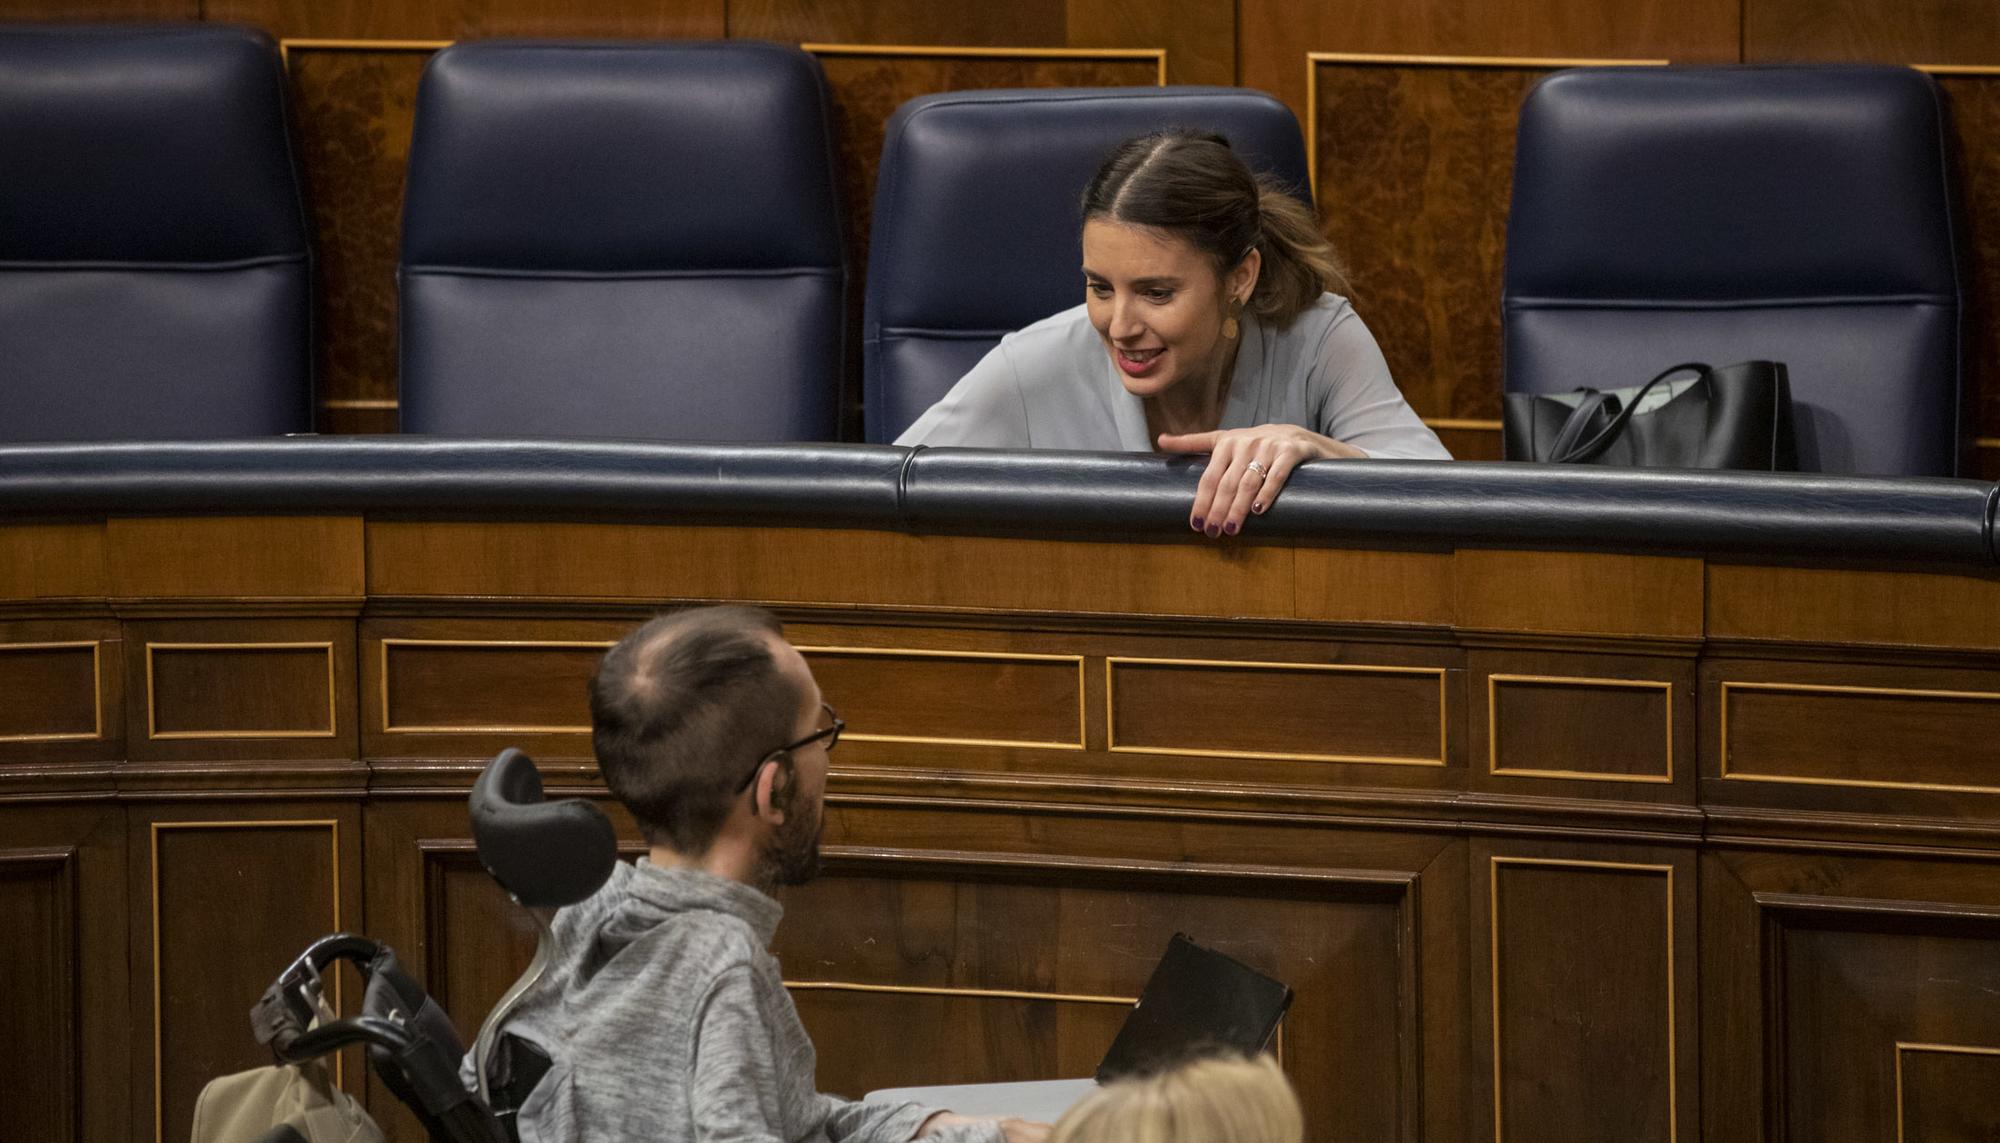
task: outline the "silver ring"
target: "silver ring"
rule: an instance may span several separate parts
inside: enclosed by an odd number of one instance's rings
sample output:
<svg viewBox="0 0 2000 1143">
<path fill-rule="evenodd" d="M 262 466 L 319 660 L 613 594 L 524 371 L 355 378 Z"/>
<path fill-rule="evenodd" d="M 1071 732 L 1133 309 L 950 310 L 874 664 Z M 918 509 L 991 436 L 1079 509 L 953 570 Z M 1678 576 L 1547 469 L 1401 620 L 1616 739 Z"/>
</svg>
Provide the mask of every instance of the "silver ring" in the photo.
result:
<svg viewBox="0 0 2000 1143">
<path fill-rule="evenodd" d="M 1253 459 L 1248 462 L 1246 467 L 1251 471 L 1257 474 L 1261 478 L 1268 476 L 1268 471 L 1264 465 L 1259 460 Z"/>
</svg>

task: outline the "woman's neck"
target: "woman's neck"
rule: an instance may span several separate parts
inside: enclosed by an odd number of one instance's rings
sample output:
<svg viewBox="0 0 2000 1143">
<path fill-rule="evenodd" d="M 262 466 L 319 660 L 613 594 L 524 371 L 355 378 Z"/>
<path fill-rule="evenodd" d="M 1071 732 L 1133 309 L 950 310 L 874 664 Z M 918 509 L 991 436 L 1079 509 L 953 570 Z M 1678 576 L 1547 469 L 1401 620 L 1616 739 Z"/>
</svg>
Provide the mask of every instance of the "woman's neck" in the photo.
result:
<svg viewBox="0 0 2000 1143">
<path fill-rule="evenodd" d="M 1207 432 L 1218 428 L 1233 378 L 1234 365 L 1241 342 L 1239 338 L 1229 342 L 1218 366 L 1209 376 L 1197 382 L 1184 382 L 1143 401 L 1150 436 L 1156 438 L 1162 433 L 1185 434 Z"/>
</svg>

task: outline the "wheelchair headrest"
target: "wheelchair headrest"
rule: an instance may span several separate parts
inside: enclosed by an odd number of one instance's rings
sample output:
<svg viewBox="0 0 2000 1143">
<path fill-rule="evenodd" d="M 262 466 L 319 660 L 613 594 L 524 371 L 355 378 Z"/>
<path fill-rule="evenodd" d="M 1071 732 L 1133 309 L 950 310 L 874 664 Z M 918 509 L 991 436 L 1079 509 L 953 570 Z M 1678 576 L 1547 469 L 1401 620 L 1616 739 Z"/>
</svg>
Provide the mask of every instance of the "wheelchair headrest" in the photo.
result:
<svg viewBox="0 0 2000 1143">
<path fill-rule="evenodd" d="M 610 822 L 597 807 L 580 798 L 545 803 L 540 775 L 530 756 L 510 747 L 493 760 L 477 779 L 470 797 L 471 826 L 481 861 L 490 874 L 521 904 L 530 908 L 559 907 L 585 900 L 608 879 L 616 860 L 616 840 Z"/>
</svg>

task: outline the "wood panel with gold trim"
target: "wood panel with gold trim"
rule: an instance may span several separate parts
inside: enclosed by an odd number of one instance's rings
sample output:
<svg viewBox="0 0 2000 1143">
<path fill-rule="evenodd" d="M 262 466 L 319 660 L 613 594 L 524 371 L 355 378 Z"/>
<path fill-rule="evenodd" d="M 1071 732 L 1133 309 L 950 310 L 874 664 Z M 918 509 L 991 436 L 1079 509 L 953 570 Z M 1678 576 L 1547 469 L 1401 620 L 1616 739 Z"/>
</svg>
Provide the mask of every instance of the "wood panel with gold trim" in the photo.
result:
<svg viewBox="0 0 2000 1143">
<path fill-rule="evenodd" d="M 129 706 L 126 730 L 130 758 L 137 762 L 356 758 L 354 622 L 334 619 L 216 620 L 137 620 L 127 623 L 126 688 L 135 698 Z"/>
<path fill-rule="evenodd" d="M 21 783 L 35 783 L 55 773 L 51 766 L 113 762 L 124 756 L 123 645 L 117 622 L 107 617 L 40 619 L 0 619 L 0 771 L 14 771 Z"/>
<path fill-rule="evenodd" d="M 1476 881 L 1472 928 L 1486 946 L 1473 957 L 1474 990 L 1487 1014 L 1474 1043 L 1492 1087 L 1482 1090 L 1494 1139 L 1640 1139 L 1666 1142 L 1697 1138 L 1699 1040 L 1697 1036 L 1695 908 L 1692 855 L 1684 851 L 1570 847 L 1524 843 L 1491 844 L 1474 841 L 1472 848 Z"/>
<path fill-rule="evenodd" d="M 1990 1136 L 2000 1116 L 1990 1083 L 2000 1049 L 2000 869 L 1993 860 L 1938 860 L 1725 849 L 1702 858 L 1704 1035 L 1714 1049 L 1705 1062 L 1706 1135 L 1721 1143 L 1762 1137 L 1781 1143 L 1834 1138 L 1975 1139 Z M 1783 1128 L 1765 1136 L 1754 1132 L 1763 1115 Z"/>
<path fill-rule="evenodd" d="M 166 809 L 131 814 L 129 846 L 132 879 L 141 890 L 132 895 L 135 964 L 146 985 L 132 1006 L 143 1033 L 135 1037 L 132 1075 L 136 1117 L 146 1137 L 164 1143 L 188 1139 L 195 1096 L 210 1078 L 269 1062 L 240 1016 L 309 942 L 361 920 L 359 808 L 350 803 L 279 803 Z M 351 1001 L 336 978 L 331 1001 L 342 1012 Z"/>
<path fill-rule="evenodd" d="M 1471 713 L 1469 737 L 1473 787 L 1531 796 L 1591 796 L 1691 804 L 1695 796 L 1696 727 L 1694 658 L 1658 658 L 1519 650 L 1475 651 L 1468 653 Z"/>
<path fill-rule="evenodd" d="M 1703 706 L 1712 801 L 1768 804 L 1774 785 L 1805 789 L 1790 800 L 1869 811 L 1892 809 L 1940 813 L 1939 794 L 1951 794 L 1960 813 L 1973 814 L 1980 802 L 1993 807 L 2000 784 L 2000 672 L 1935 667 L 1715 659 L 1703 664 Z"/>
</svg>

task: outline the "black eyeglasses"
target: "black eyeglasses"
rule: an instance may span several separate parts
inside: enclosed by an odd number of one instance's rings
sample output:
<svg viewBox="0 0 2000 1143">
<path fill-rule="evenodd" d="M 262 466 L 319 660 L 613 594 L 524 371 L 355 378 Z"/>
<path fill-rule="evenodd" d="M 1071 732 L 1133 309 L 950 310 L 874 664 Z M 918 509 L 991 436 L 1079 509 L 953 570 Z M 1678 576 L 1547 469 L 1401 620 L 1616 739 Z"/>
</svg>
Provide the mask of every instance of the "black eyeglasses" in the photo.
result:
<svg viewBox="0 0 2000 1143">
<path fill-rule="evenodd" d="M 834 749 L 844 728 L 845 724 L 828 704 L 821 702 L 821 708 L 830 721 L 830 725 L 773 750 L 762 756 L 736 788 L 735 794 L 739 795 L 749 788 L 762 768 L 764 762 L 778 754 L 790 753 L 824 739 L 829 753 Z"/>
</svg>

